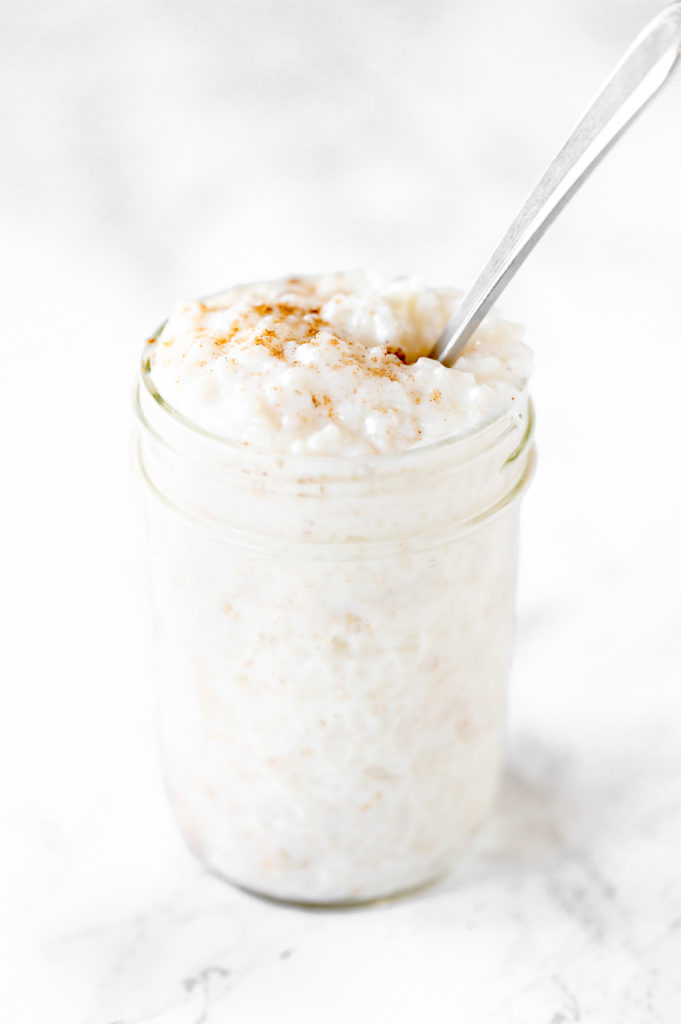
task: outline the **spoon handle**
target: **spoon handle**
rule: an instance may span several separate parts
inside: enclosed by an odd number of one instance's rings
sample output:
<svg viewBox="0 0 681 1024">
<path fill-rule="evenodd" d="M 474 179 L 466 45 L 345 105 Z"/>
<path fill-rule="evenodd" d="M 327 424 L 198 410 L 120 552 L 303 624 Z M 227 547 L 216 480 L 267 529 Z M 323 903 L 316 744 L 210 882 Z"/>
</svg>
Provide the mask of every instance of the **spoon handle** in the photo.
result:
<svg viewBox="0 0 681 1024">
<path fill-rule="evenodd" d="M 431 356 L 448 366 L 452 366 L 498 296 L 512 278 L 549 226 L 589 174 L 668 77 L 681 51 L 681 1 L 668 6 L 646 26 L 624 55 L 523 206 L 444 329 Z"/>
</svg>

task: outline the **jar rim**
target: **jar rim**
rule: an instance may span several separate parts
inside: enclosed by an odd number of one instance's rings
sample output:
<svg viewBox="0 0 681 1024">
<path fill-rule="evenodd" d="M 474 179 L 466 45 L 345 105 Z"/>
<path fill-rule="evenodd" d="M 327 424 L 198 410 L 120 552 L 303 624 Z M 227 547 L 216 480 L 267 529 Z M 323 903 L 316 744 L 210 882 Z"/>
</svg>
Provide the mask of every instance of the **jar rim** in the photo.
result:
<svg viewBox="0 0 681 1024">
<path fill-rule="evenodd" d="M 315 466 L 328 468 L 330 464 L 339 464 L 347 467 L 379 465 L 386 470 L 409 461 L 454 448 L 459 444 L 463 446 L 473 438 L 483 436 L 508 419 L 508 409 L 494 413 L 469 428 L 425 444 L 417 445 L 398 451 L 336 455 L 309 453 L 292 453 L 284 451 L 270 451 L 235 438 L 231 438 L 208 430 L 176 409 L 158 390 L 152 378 L 150 357 L 143 354 L 140 366 L 141 380 L 150 398 L 175 423 L 195 436 L 234 452 L 247 453 L 255 457 L 268 458 L 276 457 L 278 461 L 291 461 L 308 466 L 313 472 Z M 150 342 L 156 340 L 165 326 L 165 320 L 150 338 Z M 527 381 L 522 393 L 527 395 Z"/>
</svg>

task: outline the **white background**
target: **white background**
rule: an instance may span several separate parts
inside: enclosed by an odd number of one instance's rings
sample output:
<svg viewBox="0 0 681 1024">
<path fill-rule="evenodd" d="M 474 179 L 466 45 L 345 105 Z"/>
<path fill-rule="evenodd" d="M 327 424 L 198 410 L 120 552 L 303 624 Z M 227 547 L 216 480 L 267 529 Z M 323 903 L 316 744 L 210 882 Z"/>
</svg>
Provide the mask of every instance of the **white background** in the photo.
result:
<svg viewBox="0 0 681 1024">
<path fill-rule="evenodd" d="M 500 810 L 476 849 L 447 883 L 417 900 L 353 914 L 308 914 L 258 903 L 205 876 L 179 841 L 159 786 L 154 739 L 142 508 L 129 460 L 130 398 L 141 342 L 177 300 L 263 276 L 359 266 L 420 273 L 434 284 L 466 285 L 614 62 L 658 6 L 650 0 L 401 0 L 174 2 L 6 0 L 0 9 L 2 370 L 2 689 L 0 723 L 0 926 L 2 930 L 0 1016 L 14 1024 L 106 1024 L 152 1019 L 160 1024 L 410 1020 L 552 1024 L 575 1021 L 641 1024 L 681 1020 L 681 704 L 680 491 L 681 71 L 573 202 L 504 295 L 502 310 L 525 323 L 535 354 L 540 468 L 525 505 L 516 655 L 511 686 L 509 774 Z"/>
</svg>

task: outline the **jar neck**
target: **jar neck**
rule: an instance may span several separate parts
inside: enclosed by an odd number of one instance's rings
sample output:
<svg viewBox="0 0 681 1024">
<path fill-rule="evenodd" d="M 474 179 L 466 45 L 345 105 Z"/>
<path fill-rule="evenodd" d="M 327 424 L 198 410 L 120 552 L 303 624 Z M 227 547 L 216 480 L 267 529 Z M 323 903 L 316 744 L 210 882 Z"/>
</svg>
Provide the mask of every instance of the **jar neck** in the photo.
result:
<svg viewBox="0 0 681 1024">
<path fill-rule="evenodd" d="M 526 396 L 515 409 L 467 434 L 401 453 L 353 457 L 308 456 L 258 452 L 243 444 L 223 440 L 196 427 L 169 407 L 143 374 L 134 396 L 137 418 L 136 459 L 141 475 L 156 498 L 197 529 L 258 548 L 288 544 L 310 546 L 361 544 L 381 547 L 407 543 L 428 546 L 474 529 L 518 499 L 529 481 L 534 461 L 532 404 Z"/>
</svg>

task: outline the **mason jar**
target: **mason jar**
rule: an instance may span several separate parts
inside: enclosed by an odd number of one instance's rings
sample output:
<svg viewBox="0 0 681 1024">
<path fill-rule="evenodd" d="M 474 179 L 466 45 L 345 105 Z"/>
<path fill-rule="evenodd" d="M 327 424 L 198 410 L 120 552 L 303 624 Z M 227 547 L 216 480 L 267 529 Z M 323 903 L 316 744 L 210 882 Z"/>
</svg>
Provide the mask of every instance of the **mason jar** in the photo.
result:
<svg viewBox="0 0 681 1024">
<path fill-rule="evenodd" d="M 212 870 L 240 887 L 280 900 L 314 904 L 342 904 L 370 901 L 416 888 L 444 873 L 491 810 L 500 777 L 504 746 L 505 696 L 513 630 L 519 503 L 534 466 L 532 405 L 524 394 L 512 410 L 463 435 L 396 454 L 338 457 L 267 453 L 205 431 L 170 407 L 155 389 L 146 360 L 136 392 L 136 461 L 147 490 L 162 758 L 169 797 L 189 846 Z"/>
</svg>

